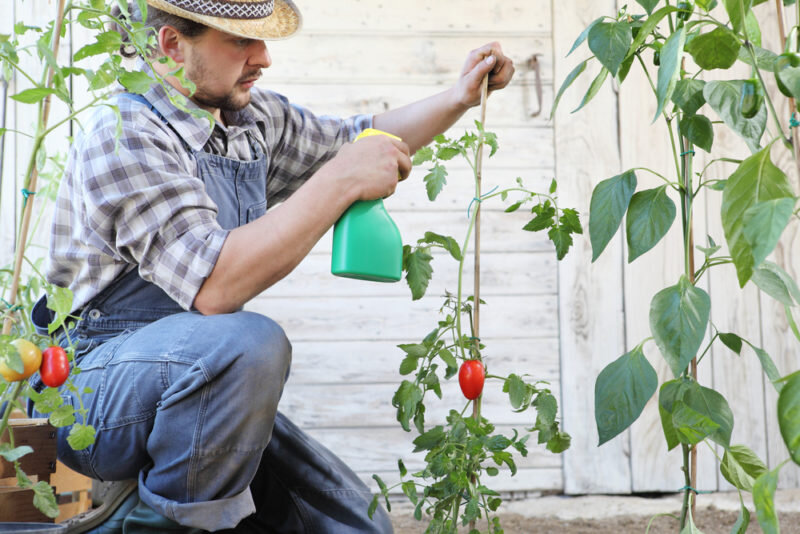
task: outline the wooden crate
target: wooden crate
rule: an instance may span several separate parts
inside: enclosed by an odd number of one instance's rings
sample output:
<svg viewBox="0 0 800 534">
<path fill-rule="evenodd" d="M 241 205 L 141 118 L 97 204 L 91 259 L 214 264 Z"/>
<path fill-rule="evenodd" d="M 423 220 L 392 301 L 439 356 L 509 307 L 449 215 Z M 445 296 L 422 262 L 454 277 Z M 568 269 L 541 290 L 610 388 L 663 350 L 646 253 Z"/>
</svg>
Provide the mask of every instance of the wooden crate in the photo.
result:
<svg viewBox="0 0 800 534">
<path fill-rule="evenodd" d="M 27 445 L 33 448 L 34 452 L 21 458 L 20 463 L 23 470 L 33 482 L 44 481 L 50 482 L 50 476 L 56 469 L 56 432 L 46 419 L 32 419 L 19 418 L 8 420 L 13 432 L 15 446 Z M 16 475 L 13 463 L 0 459 L 0 522 L 53 522 L 53 519 L 47 517 L 33 506 L 33 491 L 17 487 Z M 8 442 L 8 432 L 0 438 L 0 442 Z"/>
</svg>

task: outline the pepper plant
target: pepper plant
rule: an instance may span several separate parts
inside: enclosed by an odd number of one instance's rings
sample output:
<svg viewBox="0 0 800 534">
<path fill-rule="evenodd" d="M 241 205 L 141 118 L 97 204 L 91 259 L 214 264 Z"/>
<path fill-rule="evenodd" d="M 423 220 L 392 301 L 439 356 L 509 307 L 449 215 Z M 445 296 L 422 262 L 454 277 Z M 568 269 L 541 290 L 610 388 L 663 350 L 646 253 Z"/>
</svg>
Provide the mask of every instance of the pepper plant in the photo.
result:
<svg viewBox="0 0 800 534">
<path fill-rule="evenodd" d="M 767 351 L 737 334 L 718 330 L 711 320 L 711 297 L 698 283 L 713 269 L 734 267 L 740 287 L 750 282 L 785 306 L 787 320 L 800 341 L 794 317 L 800 297 L 797 284 L 783 268 L 767 259 L 790 222 L 798 218 L 797 195 L 786 173 L 798 173 L 797 117 L 779 117 L 773 96 L 790 98 L 790 110 L 800 98 L 800 42 L 796 25 L 780 50 L 762 48 L 760 26 L 751 8 L 767 0 L 700 0 L 672 5 L 669 0 L 637 0 L 638 6 L 626 6 L 613 15 L 594 20 L 577 38 L 570 54 L 586 43 L 591 54 L 568 74 L 556 96 L 556 106 L 567 88 L 595 63 L 599 70 L 578 108 L 589 103 L 609 78 L 622 85 L 632 68 L 641 68 L 650 84 L 658 108 L 652 121 L 666 122 L 670 141 L 664 148 L 672 157 L 674 169 L 665 175 L 647 168 L 631 169 L 598 183 L 590 201 L 589 230 L 594 262 L 624 222 L 629 263 L 657 246 L 678 218 L 682 230 L 684 271 L 673 285 L 655 293 L 650 303 L 649 319 L 651 335 L 602 370 L 595 383 L 595 417 L 601 446 L 632 425 L 656 391 L 661 424 L 668 449 L 682 448 L 685 492 L 680 521 L 681 532 L 699 532 L 692 519 L 691 506 L 696 485 L 691 459 L 697 446 L 706 442 L 719 460 L 721 473 L 740 493 L 741 513 L 731 532 L 745 532 L 751 516 L 741 492 L 751 492 L 759 523 L 765 532 L 778 532 L 779 526 L 773 503 L 779 470 L 790 461 L 800 465 L 800 373 L 795 369 L 778 370 Z M 770 386 L 778 390 L 778 421 L 788 458 L 770 470 L 749 447 L 731 443 L 734 416 L 724 395 L 698 382 L 697 365 L 718 342 L 740 355 L 748 345 L 759 359 Z M 724 235 L 709 236 L 701 245 L 694 242 L 693 212 L 706 195 L 723 195 L 720 216 Z M 724 127 L 743 139 L 751 153 L 722 153 L 714 146 L 715 134 Z M 660 384 L 655 369 L 645 356 L 644 345 L 653 341 L 674 376 Z M 737 169 L 725 179 L 709 178 L 709 170 L 724 163 L 734 163 Z M 636 176 L 645 171 L 664 181 L 658 188 L 642 189 Z M 782 21 L 784 4 L 793 5 L 800 18 L 800 6 L 793 0 L 774 2 Z M 695 165 L 701 149 L 709 154 L 706 166 Z M 743 66 L 752 76 L 741 80 L 735 74 Z M 703 74 L 715 71 L 707 82 Z"/>
<path fill-rule="evenodd" d="M 515 453 L 526 457 L 529 433 L 537 433 L 537 442 L 556 454 L 569 448 L 570 436 L 561 430 L 557 417 L 557 401 L 545 382 L 524 374 L 496 375 L 491 373 L 484 343 L 480 341 L 474 311 L 484 301 L 465 295 L 463 271 L 479 211 L 472 206 L 492 200 L 514 200 L 504 211 L 513 212 L 526 207 L 533 217 L 521 230 L 533 232 L 546 230 L 560 261 L 573 243 L 573 235 L 583 231 L 575 209 L 558 207 L 555 179 L 547 193 L 538 193 L 528 189 L 519 177 L 515 186 L 481 195 L 480 190 L 480 146 L 488 146 L 493 156 L 498 148 L 496 135 L 488 131 L 476 120 L 477 132 L 467 132 L 457 140 L 437 135 L 433 144 L 418 151 L 412 160 L 415 165 L 426 163 L 433 165 L 424 179 L 429 200 L 434 201 L 445 184 L 448 173 L 445 162 L 459 156 L 465 159 L 473 171 L 476 182 L 476 194 L 468 210 L 469 219 L 461 242 L 450 236 L 428 231 L 415 244 L 404 246 L 403 267 L 413 300 L 423 298 L 432 277 L 433 249 L 441 250 L 458 265 L 455 293 L 446 292 L 441 310 L 442 318 L 420 342 L 398 345 L 404 354 L 399 371 L 405 378 L 391 400 L 404 431 L 416 433 L 414 453 L 425 453 L 425 467 L 410 474 L 401 458 L 398 462 L 401 481 L 398 485 L 415 507 L 414 517 L 421 521 L 424 511 L 429 521 L 426 533 L 455 533 L 459 525 L 470 525 L 470 532 L 475 532 L 478 520 L 485 521 L 486 532 L 501 533 L 502 529 L 496 511 L 502 502 L 500 493 L 489 488 L 490 478 L 499 475 L 499 468 L 508 468 L 513 476 L 516 472 Z M 489 420 L 481 415 L 481 402 L 485 379 L 508 396 L 513 412 L 535 411 L 530 427 L 521 432 L 515 429 L 512 436 L 501 435 Z M 460 409 L 451 409 L 445 421 L 432 426 L 426 422 L 426 396 L 430 393 L 442 399 L 442 382 L 457 376 L 466 400 Z M 388 493 L 397 486 L 389 487 L 374 474 L 389 509 Z M 375 495 L 369 514 L 378 506 L 379 495 Z"/>
<path fill-rule="evenodd" d="M 73 2 L 60 0 L 54 8 L 53 17 L 41 25 L 17 21 L 11 34 L 0 34 L 0 68 L 3 80 L 13 80 L 25 87 L 9 97 L 19 104 L 29 106 L 31 116 L 37 117 L 30 132 L 0 127 L 0 137 L 13 136 L 30 140 L 22 191 L 22 213 L 14 226 L 15 247 L 14 262 L 0 269 L 0 320 L 4 326 L 0 338 L 0 402 L 3 410 L 0 420 L 0 436 L 5 440 L 0 445 L 0 456 L 15 466 L 18 486 L 33 490 L 35 506 L 48 517 L 56 517 L 59 512 L 53 490 L 46 481 L 33 482 L 22 469 L 20 459 L 35 452 L 29 446 L 15 446 L 13 429 L 7 424 L 13 410 L 25 411 L 25 399 L 31 399 L 39 413 L 49 414 L 49 422 L 56 427 L 72 426 L 67 440 L 76 451 L 94 444 L 95 429 L 85 422 L 86 411 L 81 396 L 93 393 L 88 388 L 81 391 L 72 383 L 71 376 L 81 371 L 74 364 L 74 343 L 69 339 L 60 347 L 55 333 L 64 326 L 70 330 L 77 318 L 70 315 L 73 299 L 71 291 L 48 283 L 42 273 L 42 258 L 29 253 L 41 248 L 35 241 L 36 229 L 54 198 L 63 170 L 64 154 L 47 154 L 47 140 L 61 134 L 60 127 L 74 120 L 79 126 L 78 117 L 96 106 L 116 107 L 108 103 L 109 97 L 120 85 L 130 92 L 143 93 L 154 83 L 167 84 L 163 78 L 127 68 L 118 52 L 123 44 L 133 48 L 144 58 L 156 44 L 155 34 L 142 23 L 129 21 L 127 2 L 95 0 Z M 63 38 L 69 25 L 87 31 L 93 40 L 65 59 L 58 58 L 59 39 Z M 49 335 L 38 335 L 30 320 L 31 307 L 44 292 L 55 318 L 48 326 Z M 46 387 L 40 394 L 30 387 L 26 378 L 39 372 Z M 76 99 L 70 84 L 81 78 L 88 88 L 79 103 Z M 58 386 L 68 389 L 78 397 L 78 407 L 63 402 Z M 52 98 L 65 110 L 57 121 L 48 122 Z M 189 112 L 210 119 L 207 113 L 186 109 L 184 96 L 172 93 L 174 103 Z M 193 89 L 191 82 L 184 79 L 182 70 L 175 68 L 172 72 L 187 88 Z M 128 37 L 108 28 L 112 22 L 124 29 Z M 137 0 L 138 7 L 146 17 L 145 0 Z M 122 11 L 122 16 L 116 16 L 111 9 L 116 4 Z M 7 99 L 3 103 L 4 108 L 10 104 Z M 3 180 L 12 178 L 3 174 Z"/>
</svg>

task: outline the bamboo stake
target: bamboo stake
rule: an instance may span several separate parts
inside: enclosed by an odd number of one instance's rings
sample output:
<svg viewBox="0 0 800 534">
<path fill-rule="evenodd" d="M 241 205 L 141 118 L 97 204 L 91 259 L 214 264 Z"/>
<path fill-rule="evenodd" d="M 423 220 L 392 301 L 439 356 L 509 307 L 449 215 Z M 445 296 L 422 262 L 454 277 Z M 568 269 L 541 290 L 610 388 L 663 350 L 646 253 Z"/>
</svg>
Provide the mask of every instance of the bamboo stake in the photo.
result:
<svg viewBox="0 0 800 534">
<path fill-rule="evenodd" d="M 17 243 L 14 270 L 9 298 L 10 311 L 5 318 L 2 332 L 5 336 L 10 333 L 13 321 L 12 317 L 14 313 L 13 308 L 16 302 L 20 279 L 22 266 L 34 201 L 34 195 L 30 195 L 25 199 L 24 210 L 19 238 Z M 65 0 L 59 0 L 58 9 L 55 23 L 53 28 L 52 47 L 53 56 L 57 58 L 60 41 L 61 28 L 63 21 Z M 35 163 L 35 155 L 42 140 L 37 136 L 38 143 L 34 143 L 34 151 L 31 157 L 33 162 L 28 180 L 25 188 L 35 192 L 38 178 L 38 170 Z M 46 128 L 50 109 L 51 95 L 47 95 L 44 101 L 39 131 L 43 132 Z M 47 71 L 47 82 L 46 87 L 52 87 L 54 71 L 51 65 Z"/>
</svg>

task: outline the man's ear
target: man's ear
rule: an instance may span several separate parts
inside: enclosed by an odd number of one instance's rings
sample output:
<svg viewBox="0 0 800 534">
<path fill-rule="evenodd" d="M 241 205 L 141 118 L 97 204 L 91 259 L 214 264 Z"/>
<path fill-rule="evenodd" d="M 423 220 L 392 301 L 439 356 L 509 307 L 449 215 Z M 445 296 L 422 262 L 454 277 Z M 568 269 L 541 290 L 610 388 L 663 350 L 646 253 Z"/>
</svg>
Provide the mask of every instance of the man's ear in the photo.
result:
<svg viewBox="0 0 800 534">
<path fill-rule="evenodd" d="M 166 25 L 159 30 L 158 37 L 158 44 L 161 50 L 164 54 L 172 59 L 177 63 L 183 63 L 185 60 L 182 47 L 183 35 L 174 28 L 174 27 Z"/>
</svg>

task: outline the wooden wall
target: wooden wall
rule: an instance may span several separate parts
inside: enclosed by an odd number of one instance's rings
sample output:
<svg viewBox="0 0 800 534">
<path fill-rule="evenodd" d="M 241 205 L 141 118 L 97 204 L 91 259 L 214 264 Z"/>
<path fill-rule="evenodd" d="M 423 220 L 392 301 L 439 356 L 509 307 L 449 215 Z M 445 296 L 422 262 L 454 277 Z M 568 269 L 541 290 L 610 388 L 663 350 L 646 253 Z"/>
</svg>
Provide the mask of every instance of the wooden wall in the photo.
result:
<svg viewBox="0 0 800 534">
<path fill-rule="evenodd" d="M 373 113 L 398 106 L 449 87 L 456 80 L 468 50 L 497 39 L 518 67 L 514 83 L 489 99 L 486 128 L 499 134 L 500 152 L 485 163 L 484 191 L 522 179 L 535 189 L 542 190 L 557 176 L 562 204 L 578 207 L 587 226 L 590 194 L 597 182 L 639 164 L 669 170 L 666 154 L 651 148 L 660 142 L 658 129 L 644 125 L 639 117 L 653 115 L 649 86 L 636 67 L 622 88 L 607 85 L 586 109 L 571 115 L 592 77 L 583 75 L 565 97 L 554 120 L 548 121 L 554 88 L 586 54 L 585 49 L 564 58 L 577 35 L 593 19 L 616 10 L 615 0 L 532 0 L 375 3 L 358 0 L 306 2 L 304 31 L 294 39 L 268 44 L 274 63 L 259 82 L 322 114 Z M 628 265 L 623 237 L 619 234 L 593 265 L 588 235 L 579 236 L 566 260 L 559 263 L 545 237 L 521 231 L 525 214 L 504 214 L 499 202 L 483 206 L 482 333 L 489 365 L 496 373 L 523 372 L 550 382 L 559 402 L 564 427 L 573 437 L 572 448 L 560 457 L 534 445 L 516 477 L 502 476 L 497 485 L 505 491 L 552 490 L 570 493 L 620 493 L 676 490 L 682 486 L 678 459 L 666 452 L 654 401 L 629 431 L 598 449 L 593 410 L 595 378 L 602 368 L 648 336 L 647 312 L 652 294 L 675 282 L 681 270 L 679 232 L 669 234 L 668 244 Z M 247 306 L 277 319 L 293 341 L 294 361 L 280 409 L 350 464 L 365 481 L 375 472 L 389 482 L 397 481 L 396 461 L 401 456 L 411 470 L 421 466 L 421 457 L 412 455 L 411 438 L 396 422 L 390 400 L 401 378 L 398 369 L 403 353 L 395 345 L 420 341 L 436 324 L 444 290 L 455 290 L 455 266 L 442 255 L 434 260 L 434 279 L 425 299 L 412 303 L 406 284 L 378 284 L 337 278 L 330 275 L 330 233 L 291 275 Z M 747 444 L 774 465 L 787 456 L 774 419 L 775 394 L 764 382 L 752 352 L 738 357 L 719 349 L 701 367 L 701 381 L 725 392 L 737 417 L 733 442 Z M 413 243 L 428 229 L 463 239 L 473 192 L 469 168 L 453 160 L 445 190 L 435 204 L 427 201 L 423 184 L 424 168 L 417 168 L 386 204 L 406 243 Z M 769 351 L 783 372 L 800 367 L 796 347 L 779 306 L 750 287 L 743 292 L 733 291 L 731 272 L 703 282 L 712 295 L 714 323 L 721 329 L 737 330 Z M 0 206 L 0 263 L 8 263 L 13 247 L 13 223 L 20 197 L 23 141 L 7 135 Z M 484 411 L 505 430 L 533 425 L 532 417 L 513 415 L 498 384 L 488 384 Z M 9 32 L 15 20 L 33 21 L 46 1 L 15 1 L 13 16 L 0 20 L 0 33 Z M 429 421 L 441 420 L 450 408 L 463 406 L 457 385 L 448 384 L 442 401 L 430 400 Z M 532 73 L 525 65 L 532 54 L 541 54 L 545 106 L 540 116 L 530 117 L 537 106 Z M 710 450 L 701 452 L 701 489 L 728 488 L 718 474 Z M 712 234 L 721 242 L 721 230 L 713 225 L 720 199 L 711 199 L 697 220 L 696 235 Z M 796 257 L 798 232 L 794 226 L 775 254 L 778 260 Z M 460 135 L 477 117 L 477 109 L 461 119 L 449 134 Z M 70 33 L 62 53 L 77 49 L 87 36 Z M 784 470 L 783 487 L 800 485 L 797 468 Z M 7 118 L 9 127 L 31 121 L 11 106 Z M 667 371 L 653 346 L 646 353 L 663 377 Z M 50 153 L 67 148 L 66 128 L 61 142 L 47 146 Z M 47 219 L 38 241 L 46 245 Z M 735 138 L 716 141 L 738 147 Z M 10 94 L 23 88 L 13 79 Z"/>
</svg>

